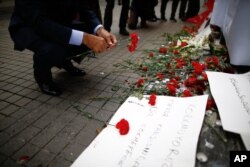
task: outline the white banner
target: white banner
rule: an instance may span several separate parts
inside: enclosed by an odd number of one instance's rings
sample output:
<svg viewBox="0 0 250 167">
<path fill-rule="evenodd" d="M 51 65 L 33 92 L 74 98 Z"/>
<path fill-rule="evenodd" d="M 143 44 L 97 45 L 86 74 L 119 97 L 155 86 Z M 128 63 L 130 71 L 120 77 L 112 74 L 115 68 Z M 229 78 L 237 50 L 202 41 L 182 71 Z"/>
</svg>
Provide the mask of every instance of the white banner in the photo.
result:
<svg viewBox="0 0 250 167">
<path fill-rule="evenodd" d="M 169 166 L 176 167 L 191 167 L 195 166 L 195 159 L 198 139 L 204 117 L 207 100 L 207 95 L 200 96 L 184 98 L 161 96 L 157 96 L 156 105 L 152 106 L 149 105 L 146 96 L 141 100 L 130 96 L 118 110 L 111 120 L 109 124 L 95 139 L 85 150 L 72 165 L 72 167 L 140 167 L 165 167 Z M 123 118 L 129 121 L 130 129 L 127 135 L 120 135 L 118 129 L 114 126 Z"/>
<path fill-rule="evenodd" d="M 215 101 L 218 108 L 223 127 L 223 129 L 232 132 L 240 134 L 247 149 L 250 150 L 250 73 L 242 74 L 230 74 L 215 72 L 206 72 L 208 76 L 210 88 Z"/>
</svg>

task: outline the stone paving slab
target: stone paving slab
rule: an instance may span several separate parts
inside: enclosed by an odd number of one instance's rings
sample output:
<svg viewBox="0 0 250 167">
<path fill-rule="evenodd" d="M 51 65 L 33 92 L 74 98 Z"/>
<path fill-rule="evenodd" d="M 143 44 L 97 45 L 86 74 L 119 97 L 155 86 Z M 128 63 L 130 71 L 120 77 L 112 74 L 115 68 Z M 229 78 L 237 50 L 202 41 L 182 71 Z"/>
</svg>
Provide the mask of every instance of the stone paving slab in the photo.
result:
<svg viewBox="0 0 250 167">
<path fill-rule="evenodd" d="M 32 167 L 45 167 L 43 166 L 59 167 L 70 166 L 78 156 L 91 142 L 97 135 L 96 129 L 100 129 L 104 126 L 104 122 L 108 121 L 119 107 L 127 96 L 123 93 L 123 89 L 117 86 L 123 84 L 125 80 L 135 80 L 137 76 L 127 71 L 119 71 L 113 65 L 127 59 L 135 59 L 143 53 L 139 51 L 131 55 L 126 48 L 126 44 L 119 46 L 112 50 L 98 55 L 96 59 L 86 59 L 78 66 L 86 70 L 87 75 L 80 78 L 71 77 L 62 69 L 53 68 L 53 77 L 57 83 L 61 86 L 64 91 L 60 97 L 53 97 L 41 93 L 33 78 L 32 59 L 32 53 L 27 50 L 20 52 L 13 50 L 13 44 L 9 36 L 7 29 L 10 17 L 10 13 L 13 8 L 13 0 L 4 0 L 0 5 L 0 12 L 4 14 L 0 18 L 0 166 L 7 167 L 21 166 L 17 162 L 20 157 L 28 155 L 30 159 L 26 165 Z M 159 39 L 164 32 L 168 32 L 173 33 L 181 29 L 184 23 L 179 21 L 175 23 L 159 21 L 155 23 L 149 23 L 149 28 L 135 30 L 140 37 L 138 49 L 142 50 L 148 48 L 157 48 L 160 43 L 155 44 L 154 41 L 159 41 Z M 116 35 L 118 39 L 124 39 L 124 37 L 119 35 L 118 22 L 119 17 L 114 17 L 112 32 Z M 94 117 L 103 122 L 92 119 L 87 119 L 82 112 L 76 109 L 75 105 L 81 108 L 82 111 L 92 113 Z M 116 5 L 114 11 L 114 15 L 119 16 L 120 12 L 120 6 Z M 105 0 L 100 0 L 102 15 L 104 12 Z M 157 14 L 159 17 L 159 3 L 156 9 Z M 170 6 L 169 4 L 167 10 L 169 16 Z"/>
</svg>

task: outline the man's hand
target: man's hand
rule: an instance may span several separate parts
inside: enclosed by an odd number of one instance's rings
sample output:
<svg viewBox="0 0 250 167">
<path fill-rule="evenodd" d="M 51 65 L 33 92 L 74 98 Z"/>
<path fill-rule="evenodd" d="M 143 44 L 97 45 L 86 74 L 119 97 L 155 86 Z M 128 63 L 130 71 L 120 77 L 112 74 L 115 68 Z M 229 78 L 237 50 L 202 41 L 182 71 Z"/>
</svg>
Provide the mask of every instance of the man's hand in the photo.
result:
<svg viewBox="0 0 250 167">
<path fill-rule="evenodd" d="M 112 48 L 116 46 L 117 42 L 117 41 L 116 37 L 112 34 L 110 33 L 102 27 L 101 27 L 96 31 L 98 32 L 96 32 L 98 36 L 104 38 L 108 45 L 108 48 Z"/>
<path fill-rule="evenodd" d="M 85 45 L 96 53 L 100 53 L 106 50 L 109 46 L 106 41 L 103 37 L 99 37 L 91 34 L 89 34 L 85 32 L 84 35 L 82 43 L 83 44 Z"/>
</svg>

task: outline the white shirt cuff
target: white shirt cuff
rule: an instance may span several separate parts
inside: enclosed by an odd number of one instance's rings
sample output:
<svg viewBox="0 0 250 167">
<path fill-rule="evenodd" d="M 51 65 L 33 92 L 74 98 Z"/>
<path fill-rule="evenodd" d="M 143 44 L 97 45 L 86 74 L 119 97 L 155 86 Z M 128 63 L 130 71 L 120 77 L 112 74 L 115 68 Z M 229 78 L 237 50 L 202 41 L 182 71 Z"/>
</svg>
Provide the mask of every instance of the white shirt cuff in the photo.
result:
<svg viewBox="0 0 250 167">
<path fill-rule="evenodd" d="M 74 45 L 80 46 L 82 43 L 84 32 L 78 30 L 74 30 L 73 28 L 69 42 L 69 44 Z"/>
<path fill-rule="evenodd" d="M 103 27 L 101 24 L 97 26 L 96 26 L 94 30 L 94 34 L 96 34 L 97 30 L 101 27 Z"/>
</svg>

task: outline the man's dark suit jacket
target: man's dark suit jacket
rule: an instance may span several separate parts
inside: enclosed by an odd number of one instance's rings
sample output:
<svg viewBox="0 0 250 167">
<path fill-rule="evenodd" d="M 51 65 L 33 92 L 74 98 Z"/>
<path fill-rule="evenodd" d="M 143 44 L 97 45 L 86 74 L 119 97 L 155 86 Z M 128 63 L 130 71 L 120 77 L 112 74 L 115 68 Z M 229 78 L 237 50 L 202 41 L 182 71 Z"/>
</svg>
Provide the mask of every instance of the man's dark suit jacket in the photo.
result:
<svg viewBox="0 0 250 167">
<path fill-rule="evenodd" d="M 9 31 L 12 38 L 15 44 L 15 49 L 19 50 L 23 50 L 26 48 L 36 40 L 41 38 L 64 45 L 68 44 L 71 34 L 72 29 L 70 28 L 71 22 L 75 19 L 77 11 L 80 15 L 80 21 L 84 22 L 92 32 L 96 26 L 100 24 L 100 23 L 95 14 L 89 9 L 87 0 L 15 0 L 15 5 L 14 9 L 9 26 Z"/>
</svg>

